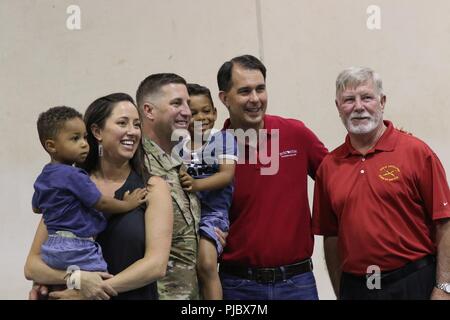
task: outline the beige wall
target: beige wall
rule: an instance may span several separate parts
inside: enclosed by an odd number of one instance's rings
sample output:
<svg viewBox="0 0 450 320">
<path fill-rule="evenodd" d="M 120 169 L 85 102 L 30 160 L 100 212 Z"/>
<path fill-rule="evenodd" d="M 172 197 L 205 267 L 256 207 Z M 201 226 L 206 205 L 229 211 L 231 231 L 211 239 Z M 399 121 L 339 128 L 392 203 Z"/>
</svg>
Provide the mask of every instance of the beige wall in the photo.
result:
<svg viewBox="0 0 450 320">
<path fill-rule="evenodd" d="M 217 96 L 216 73 L 222 62 L 234 56 L 249 53 L 262 57 L 268 68 L 269 112 L 303 120 L 331 150 L 341 143 L 345 133 L 334 107 L 334 80 L 340 70 L 351 65 L 370 65 L 382 75 L 388 99 L 385 116 L 427 142 L 439 156 L 447 172 L 450 170 L 449 125 L 450 107 L 447 99 L 450 81 L 450 45 L 448 41 L 450 1 L 434 0 L 432 5 L 420 0 L 322 0 L 226 0 L 130 0 L 71 0 L 0 0 L 0 81 L 2 146 L 0 160 L 0 194 L 2 206 L 0 222 L 0 299 L 25 299 L 30 284 L 24 279 L 22 269 L 38 220 L 31 212 L 32 183 L 48 159 L 38 141 L 35 125 L 38 114 L 50 106 L 65 104 L 83 111 L 93 99 L 108 93 L 124 91 L 134 95 L 138 82 L 151 73 L 170 71 L 181 74 L 190 81 L 206 84 Z M 320 298 L 334 299 L 323 261 L 321 242 L 318 237 L 314 257 Z M 67 8 L 71 3 L 81 7 L 81 30 L 71 31 L 66 28 Z M 366 8 L 373 3 L 381 8 L 381 30 L 368 30 Z M 224 108 L 216 98 L 219 114 L 218 128 L 226 115 Z"/>
</svg>

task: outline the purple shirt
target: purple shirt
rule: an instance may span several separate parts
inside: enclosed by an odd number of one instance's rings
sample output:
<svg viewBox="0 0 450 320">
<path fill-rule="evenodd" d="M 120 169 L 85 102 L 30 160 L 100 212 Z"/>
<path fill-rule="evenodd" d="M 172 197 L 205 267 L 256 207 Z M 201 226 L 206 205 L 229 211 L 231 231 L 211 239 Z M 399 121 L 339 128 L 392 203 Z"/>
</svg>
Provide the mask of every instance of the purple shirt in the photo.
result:
<svg viewBox="0 0 450 320">
<path fill-rule="evenodd" d="M 97 203 L 101 196 L 100 192 L 84 170 L 69 165 L 61 164 L 47 164 L 43 169 L 34 184 L 35 192 L 32 199 L 32 206 L 43 211 L 43 216 L 49 235 L 62 230 L 72 232 L 79 237 L 90 237 L 95 236 L 106 228 L 106 220 L 101 212 L 94 209 L 93 206 Z"/>
</svg>

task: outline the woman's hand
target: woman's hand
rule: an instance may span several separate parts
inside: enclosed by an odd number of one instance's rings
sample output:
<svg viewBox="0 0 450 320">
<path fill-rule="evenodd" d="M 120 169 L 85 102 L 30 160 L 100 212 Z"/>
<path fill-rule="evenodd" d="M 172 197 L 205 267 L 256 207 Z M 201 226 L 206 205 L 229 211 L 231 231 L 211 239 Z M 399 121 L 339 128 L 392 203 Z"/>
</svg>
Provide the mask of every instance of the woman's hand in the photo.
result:
<svg viewBox="0 0 450 320">
<path fill-rule="evenodd" d="M 80 291 L 81 295 L 84 299 L 97 300 L 109 300 L 111 296 L 117 296 L 117 292 L 108 284 L 102 280 L 107 279 L 114 277 L 110 274 L 105 272 L 93 272 L 81 271 L 80 287 Z"/>
<path fill-rule="evenodd" d="M 29 292 L 28 299 L 31 300 L 46 300 L 48 297 L 48 287 L 44 285 L 43 285 L 33 282 L 33 284 L 31 289 Z"/>
<path fill-rule="evenodd" d="M 49 300 L 85 300 L 80 291 L 79 290 L 71 289 L 64 289 L 66 290 L 56 291 L 50 292 L 49 296 Z"/>
</svg>

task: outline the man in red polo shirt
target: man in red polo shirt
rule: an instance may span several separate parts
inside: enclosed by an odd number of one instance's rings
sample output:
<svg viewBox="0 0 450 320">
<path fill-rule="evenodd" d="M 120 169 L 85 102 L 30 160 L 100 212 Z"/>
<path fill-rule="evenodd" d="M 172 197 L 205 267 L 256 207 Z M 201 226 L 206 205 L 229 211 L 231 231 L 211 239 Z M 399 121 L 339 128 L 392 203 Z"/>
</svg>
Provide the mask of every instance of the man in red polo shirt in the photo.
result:
<svg viewBox="0 0 450 320">
<path fill-rule="evenodd" d="M 223 290 L 224 299 L 318 299 L 317 291 L 310 258 L 313 250 L 313 236 L 311 228 L 311 219 L 307 195 L 307 175 L 313 177 L 327 150 L 314 134 L 301 121 L 266 115 L 267 95 L 265 80 L 266 68 L 257 58 L 249 55 L 237 57 L 223 64 L 218 73 L 219 97 L 228 110 L 230 117 L 225 123 L 224 129 L 233 130 L 238 140 L 240 158 L 236 167 L 234 191 L 230 213 L 230 228 L 219 269 Z"/>
<path fill-rule="evenodd" d="M 450 194 L 444 170 L 438 158 L 426 144 L 418 139 L 395 129 L 391 122 L 382 120 L 387 96 L 383 95 L 381 78 L 372 69 L 351 67 L 340 73 L 336 82 L 336 106 L 348 133 L 345 143 L 325 157 L 316 175 L 313 217 L 313 230 L 315 234 L 324 235 L 324 250 L 329 273 L 336 295 L 342 299 L 444 299 L 450 299 L 450 204 Z"/>
</svg>

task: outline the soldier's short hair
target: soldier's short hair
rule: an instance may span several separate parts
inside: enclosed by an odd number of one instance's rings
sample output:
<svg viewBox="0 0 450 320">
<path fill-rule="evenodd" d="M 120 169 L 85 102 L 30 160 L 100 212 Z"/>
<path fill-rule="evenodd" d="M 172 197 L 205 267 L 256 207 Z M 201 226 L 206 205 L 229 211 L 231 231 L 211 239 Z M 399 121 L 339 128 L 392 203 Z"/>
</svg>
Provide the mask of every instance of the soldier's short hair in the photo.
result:
<svg viewBox="0 0 450 320">
<path fill-rule="evenodd" d="M 176 74 L 172 73 L 156 73 L 158 74 L 153 74 L 144 79 L 140 84 L 137 90 L 136 95 L 136 100 L 138 107 L 142 110 L 145 98 L 156 93 L 165 85 L 170 84 L 182 84 L 187 85 L 186 80 L 182 77 Z"/>
</svg>

